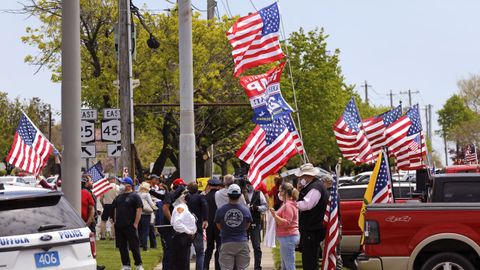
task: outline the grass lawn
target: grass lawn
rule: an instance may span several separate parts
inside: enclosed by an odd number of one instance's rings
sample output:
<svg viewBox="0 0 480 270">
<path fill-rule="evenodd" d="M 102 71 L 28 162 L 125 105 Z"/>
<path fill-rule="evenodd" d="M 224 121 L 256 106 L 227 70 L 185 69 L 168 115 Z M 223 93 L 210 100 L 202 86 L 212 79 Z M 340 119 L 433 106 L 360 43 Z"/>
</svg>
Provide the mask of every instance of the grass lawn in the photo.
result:
<svg viewBox="0 0 480 270">
<path fill-rule="evenodd" d="M 119 250 L 114 248 L 114 241 L 106 240 L 97 240 L 96 242 L 97 264 L 105 266 L 107 270 L 114 269 L 120 269 L 122 266 Z M 161 246 L 156 249 L 148 249 L 148 252 L 141 251 L 143 265 L 146 270 L 153 270 L 160 262 L 163 254 Z M 130 251 L 130 255 L 132 266 L 134 268 L 133 259 Z"/>
</svg>

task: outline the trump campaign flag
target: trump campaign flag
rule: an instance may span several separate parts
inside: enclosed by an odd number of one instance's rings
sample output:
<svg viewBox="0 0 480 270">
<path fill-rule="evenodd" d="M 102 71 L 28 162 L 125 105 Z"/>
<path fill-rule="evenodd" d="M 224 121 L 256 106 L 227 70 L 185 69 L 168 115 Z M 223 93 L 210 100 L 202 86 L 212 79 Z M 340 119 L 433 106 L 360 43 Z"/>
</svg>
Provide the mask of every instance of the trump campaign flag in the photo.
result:
<svg viewBox="0 0 480 270">
<path fill-rule="evenodd" d="M 364 231 L 365 212 L 367 206 L 373 203 L 393 203 L 393 195 L 392 191 L 390 170 L 388 161 L 388 157 L 382 149 L 379 154 L 372 174 L 369 181 L 367 188 L 364 195 L 363 204 L 361 210 L 359 219 L 358 224 L 362 232 Z M 363 243 L 363 235 L 362 233 L 362 238 L 361 243 Z"/>
<path fill-rule="evenodd" d="M 373 159 L 371 146 L 364 132 L 361 119 L 353 97 L 352 97 L 348 103 L 343 113 L 334 125 L 333 127 L 338 147 L 345 158 L 356 163 L 369 163 L 373 162 Z"/>
<path fill-rule="evenodd" d="M 35 126 L 25 114 L 23 113 L 20 119 L 20 122 L 16 130 L 13 143 L 10 151 L 6 159 L 7 162 L 14 166 L 22 169 L 37 176 L 39 175 L 46 164 L 48 160 L 49 156 L 53 149 L 53 146 Z"/>
<path fill-rule="evenodd" d="M 273 4 L 247 16 L 241 17 L 227 32 L 227 37 L 232 47 L 232 54 L 234 58 L 235 70 L 233 75 L 237 77 L 245 70 L 259 65 L 273 62 L 281 59 L 285 56 L 281 49 L 279 40 L 280 16 L 277 3 Z"/>
<path fill-rule="evenodd" d="M 241 160 L 250 165 L 248 173 L 248 178 L 255 189 L 262 180 L 275 173 L 286 164 L 288 160 L 296 154 L 297 154 L 297 150 L 294 138 L 285 125 L 279 121 L 275 121 L 271 123 L 263 125 L 257 125 L 241 148 L 237 151 L 236 156 Z"/>
<path fill-rule="evenodd" d="M 111 189 L 112 189 L 112 187 L 102 172 L 103 172 L 103 167 L 101 163 L 102 162 L 97 162 L 95 165 L 88 169 L 85 173 L 90 175 L 91 176 L 94 183 L 93 184 L 92 193 L 97 197 L 101 196 L 102 195 Z"/>
<path fill-rule="evenodd" d="M 386 144 L 391 154 L 395 155 L 397 162 L 397 168 L 403 170 L 414 170 L 424 168 L 423 159 L 427 152 L 425 141 L 425 137 L 422 128 L 418 105 L 418 104 L 411 107 L 406 113 L 406 114 L 393 123 L 385 130 L 386 140 Z"/>
<path fill-rule="evenodd" d="M 397 107 L 384 113 L 377 116 L 372 117 L 365 119 L 362 121 L 366 136 L 372 148 L 372 154 L 374 157 L 378 155 L 381 150 L 385 145 L 386 140 L 385 131 L 387 127 L 388 127 L 402 116 L 402 111 L 401 106 L 397 106 Z"/>
<path fill-rule="evenodd" d="M 263 74 L 241 77 L 240 82 L 250 100 L 251 105 L 254 111 L 252 121 L 258 124 L 266 124 L 270 123 L 275 119 L 277 119 L 283 115 L 290 114 L 293 110 L 284 99 L 281 93 L 280 86 L 280 82 L 281 76 L 285 63 L 281 63 L 279 66 L 274 68 Z"/>
</svg>

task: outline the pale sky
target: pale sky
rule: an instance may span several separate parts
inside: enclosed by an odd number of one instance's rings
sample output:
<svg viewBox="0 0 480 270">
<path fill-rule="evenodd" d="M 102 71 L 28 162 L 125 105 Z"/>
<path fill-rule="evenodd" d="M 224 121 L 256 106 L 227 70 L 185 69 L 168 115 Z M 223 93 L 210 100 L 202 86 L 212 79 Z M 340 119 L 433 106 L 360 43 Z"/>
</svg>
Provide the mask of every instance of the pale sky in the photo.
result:
<svg viewBox="0 0 480 270">
<path fill-rule="evenodd" d="M 374 0 L 281 0 L 279 4 L 285 30 L 287 34 L 302 27 L 306 30 L 323 27 L 329 36 L 327 43 L 331 51 L 337 48 L 341 50 L 340 63 L 347 83 L 357 85 L 356 89 L 364 98 L 364 91 L 361 86 L 366 79 L 371 87 L 369 91 L 369 100 L 374 105 L 389 105 L 388 91 L 393 90 L 395 105 L 402 99 L 404 104 L 408 104 L 408 97 L 398 93 L 410 89 L 421 93 L 413 95 L 413 101 L 423 107 L 432 103 L 434 112 L 441 108 L 447 99 L 458 90 L 456 82 L 472 73 L 480 73 L 480 18 L 477 13 L 480 8 L 480 1 L 470 0 L 392 0 L 388 1 Z M 0 16 L 1 34 L 0 50 L 3 60 L 0 64 L 0 91 L 7 91 L 10 97 L 30 98 L 34 96 L 39 96 L 59 113 L 61 107 L 60 84 L 51 84 L 49 70 L 43 70 L 34 76 L 36 67 L 29 66 L 22 61 L 27 54 L 37 54 L 36 49 L 21 43 L 20 37 L 25 34 L 25 27 L 39 25 L 37 20 L 23 16 L 4 13 L 5 9 L 17 9 L 21 6 L 14 0 L 2 1 Z M 218 9 L 221 16 L 225 14 L 244 15 L 255 10 L 251 3 L 252 1 L 257 9 L 271 4 L 273 0 L 218 0 Z M 163 0 L 133 0 L 134 4 L 141 7 L 145 4 L 154 12 L 158 12 L 173 5 Z M 434 137 L 433 146 L 443 159 L 443 143 L 440 137 Z M 200 1 L 193 0 L 192 3 L 199 9 L 205 10 L 207 0 Z M 433 113 L 433 130 L 438 129 L 436 113 Z"/>
</svg>

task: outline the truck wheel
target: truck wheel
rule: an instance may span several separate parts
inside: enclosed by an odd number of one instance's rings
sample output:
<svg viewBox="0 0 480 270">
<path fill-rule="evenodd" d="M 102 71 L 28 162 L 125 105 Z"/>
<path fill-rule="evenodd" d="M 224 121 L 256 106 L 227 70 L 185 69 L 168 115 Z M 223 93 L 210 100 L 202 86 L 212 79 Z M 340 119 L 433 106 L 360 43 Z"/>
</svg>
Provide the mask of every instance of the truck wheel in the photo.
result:
<svg viewBox="0 0 480 270">
<path fill-rule="evenodd" d="M 428 259 L 422 267 L 421 270 L 475 270 L 471 262 L 464 257 L 456 253 L 444 252 L 446 253 L 440 253 L 435 255 Z"/>
</svg>

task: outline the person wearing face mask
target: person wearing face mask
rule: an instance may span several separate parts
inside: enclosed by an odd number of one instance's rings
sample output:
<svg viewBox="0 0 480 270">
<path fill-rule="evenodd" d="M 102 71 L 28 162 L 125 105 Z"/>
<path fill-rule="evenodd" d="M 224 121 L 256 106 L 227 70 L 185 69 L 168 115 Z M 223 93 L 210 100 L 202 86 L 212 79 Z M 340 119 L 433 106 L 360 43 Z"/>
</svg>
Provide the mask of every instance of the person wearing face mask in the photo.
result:
<svg viewBox="0 0 480 270">
<path fill-rule="evenodd" d="M 296 270 L 295 261 L 295 249 L 300 239 L 298 227 L 298 209 L 295 201 L 298 199 L 298 191 L 289 183 L 282 183 L 278 190 L 278 199 L 284 203 L 282 205 L 276 212 L 274 208 L 269 209 L 275 219 L 276 227 L 276 234 L 277 238 L 280 243 L 281 267 L 282 270 Z"/>
<path fill-rule="evenodd" d="M 266 199 L 263 193 L 259 190 L 255 190 L 250 181 L 244 180 L 246 185 L 244 197 L 247 204 L 250 210 L 251 214 L 253 220 L 249 229 L 249 235 L 252 245 L 254 252 L 254 270 L 260 270 L 263 268 L 261 266 L 262 252 L 260 244 L 261 240 L 262 222 L 261 214 L 266 212 L 268 208 Z"/>
<path fill-rule="evenodd" d="M 299 220 L 300 242 L 300 246 L 302 254 L 302 261 L 303 269 L 308 270 L 319 270 L 319 257 L 321 253 L 321 248 L 320 243 L 325 239 L 325 228 L 323 225 L 323 221 L 328 200 L 328 192 L 323 183 L 315 177 L 319 174 L 319 170 L 310 163 L 302 165 L 296 175 L 300 179 L 296 187 L 300 190 L 297 202 L 297 206 L 299 210 Z"/>
<path fill-rule="evenodd" d="M 133 181 L 130 177 L 126 177 L 121 181 L 121 185 L 124 186 L 124 192 L 116 197 L 112 203 L 114 211 L 114 221 L 117 245 L 120 252 L 122 264 L 123 265 L 122 270 L 130 270 L 130 260 L 128 248 L 131 250 L 137 270 L 143 270 L 142 261 L 140 253 L 139 237 L 137 231 L 140 220 L 142 214 L 143 206 L 142 200 L 138 194 L 134 192 L 134 185 Z"/>
<path fill-rule="evenodd" d="M 106 240 L 106 223 L 109 219 L 113 220 L 113 208 L 112 204 L 113 200 L 117 197 L 120 192 L 120 187 L 116 184 L 117 178 L 114 176 L 108 177 L 109 184 L 112 188 L 101 196 L 100 202 L 102 203 L 104 209 L 101 216 L 100 232 L 101 240 Z M 115 240 L 115 235 L 114 226 L 111 226 L 110 240 Z"/>
</svg>

